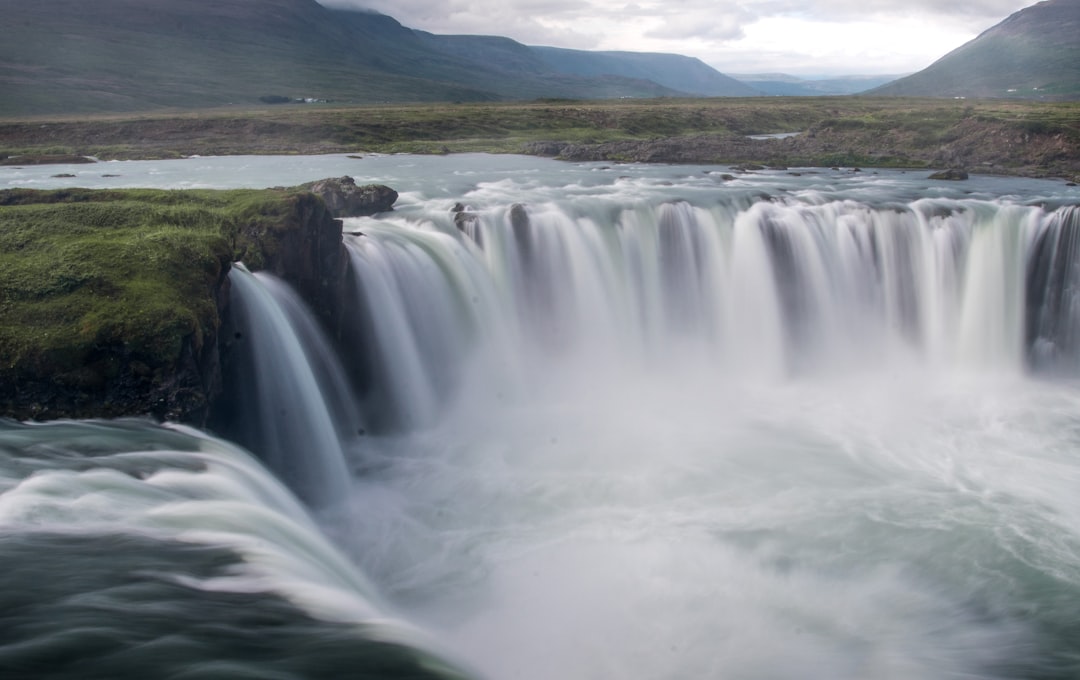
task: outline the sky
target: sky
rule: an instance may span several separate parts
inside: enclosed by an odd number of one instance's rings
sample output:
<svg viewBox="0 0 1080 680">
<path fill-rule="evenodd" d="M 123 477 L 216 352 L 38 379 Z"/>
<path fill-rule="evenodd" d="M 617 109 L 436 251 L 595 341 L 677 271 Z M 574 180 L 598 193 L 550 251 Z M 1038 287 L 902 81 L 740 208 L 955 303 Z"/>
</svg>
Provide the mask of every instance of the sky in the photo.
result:
<svg viewBox="0 0 1080 680">
<path fill-rule="evenodd" d="M 441 34 L 505 35 L 526 44 L 594 50 L 619 50 L 678 53 L 699 58 L 723 73 L 785 73 L 803 76 L 853 74 L 904 74 L 918 71 L 1035 0 L 968 0 L 960 3 L 935 0 L 390 0 L 318 0 L 325 6 L 367 8 L 392 16 L 406 26 Z"/>
</svg>

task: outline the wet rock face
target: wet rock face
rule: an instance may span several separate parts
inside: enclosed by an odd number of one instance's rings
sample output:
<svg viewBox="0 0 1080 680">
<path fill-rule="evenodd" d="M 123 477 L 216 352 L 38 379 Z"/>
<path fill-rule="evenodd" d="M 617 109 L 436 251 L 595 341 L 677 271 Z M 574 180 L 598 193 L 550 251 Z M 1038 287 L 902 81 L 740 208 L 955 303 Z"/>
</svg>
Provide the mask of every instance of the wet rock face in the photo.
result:
<svg viewBox="0 0 1080 680">
<path fill-rule="evenodd" d="M 388 186 L 376 184 L 357 185 L 352 177 L 345 176 L 340 178 L 329 178 L 302 185 L 302 187 L 321 197 L 334 218 L 366 216 L 391 210 L 398 197 L 398 193 Z"/>
</svg>

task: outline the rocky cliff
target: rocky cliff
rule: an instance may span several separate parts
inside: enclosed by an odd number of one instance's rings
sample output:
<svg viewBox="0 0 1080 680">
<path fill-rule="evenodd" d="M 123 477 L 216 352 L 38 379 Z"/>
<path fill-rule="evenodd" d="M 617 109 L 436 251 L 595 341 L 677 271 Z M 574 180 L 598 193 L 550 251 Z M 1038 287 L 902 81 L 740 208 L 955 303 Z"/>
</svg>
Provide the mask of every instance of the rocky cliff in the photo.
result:
<svg viewBox="0 0 1080 680">
<path fill-rule="evenodd" d="M 0 371 L 0 417 L 37 420 L 141 415 L 203 425 L 222 389 L 222 351 L 229 339 L 221 336 L 222 321 L 228 311 L 230 262 L 241 259 L 253 270 L 268 270 L 292 284 L 332 333 L 339 320 L 347 263 L 340 224 L 320 197 L 302 188 L 253 191 L 102 191 L 80 190 L 38 191 L 12 190 L 0 192 Z"/>
</svg>

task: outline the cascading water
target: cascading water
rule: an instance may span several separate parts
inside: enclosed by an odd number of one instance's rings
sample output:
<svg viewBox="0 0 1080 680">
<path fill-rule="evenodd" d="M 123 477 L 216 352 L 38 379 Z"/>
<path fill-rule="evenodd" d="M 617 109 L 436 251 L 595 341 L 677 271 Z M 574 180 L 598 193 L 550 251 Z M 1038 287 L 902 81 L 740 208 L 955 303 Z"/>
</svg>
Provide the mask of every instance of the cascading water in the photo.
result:
<svg viewBox="0 0 1080 680">
<path fill-rule="evenodd" d="M 231 364 L 235 373 L 227 380 L 237 392 L 224 400 L 230 412 L 226 417 L 232 435 L 252 449 L 309 504 L 323 506 L 341 502 L 348 494 L 348 474 L 338 430 L 360 419 L 326 340 L 322 338 L 315 321 L 289 287 L 269 275 L 251 274 L 240 264 L 229 273 L 232 287 L 232 328 L 235 359 Z"/>
<path fill-rule="evenodd" d="M 166 648 L 170 659 L 223 659 L 244 658 L 249 676 L 273 670 L 311 678 L 349 672 L 362 656 L 386 677 L 454 676 L 405 625 L 378 626 L 382 612 L 396 609 L 482 678 L 609 678 L 1070 679 L 1080 675 L 1080 415 L 1079 192 L 1044 183 L 986 178 L 947 187 L 900 173 L 772 172 L 726 180 L 713 168 L 572 166 L 534 159 L 468 157 L 364 159 L 374 176 L 405 190 L 395 213 L 345 221 L 355 308 L 332 344 L 283 284 L 263 275 L 234 272 L 233 384 L 242 384 L 227 428 L 319 511 L 320 528 L 367 578 L 351 570 L 275 483 L 227 444 L 140 423 L 102 434 L 103 424 L 67 424 L 65 434 L 13 424 L 0 433 L 0 518 L 11 563 L 33 565 L 28 547 L 68 545 L 55 570 L 91 569 L 103 579 L 49 595 L 48 602 L 101 603 L 135 622 L 130 650 Z M 219 601 L 234 615 L 261 602 L 273 622 L 291 621 L 269 654 L 233 631 L 224 648 L 197 634 L 180 654 L 131 602 L 165 601 L 180 621 L 207 620 Z M 78 540 L 123 535 L 123 559 L 163 589 L 131 600 Z M 55 650 L 65 626 L 39 627 L 52 609 L 38 613 L 15 601 L 20 638 L 0 636 L 0 669 L 40 632 L 41 650 Z M 322 664 L 311 661 L 322 643 L 332 650 Z M 371 645 L 349 657 L 348 639 Z"/>
<path fill-rule="evenodd" d="M 1066 677 L 1080 670 L 1070 638 L 1080 630 L 1067 609 L 1080 604 L 1080 509 L 1061 479 L 1080 480 L 1077 462 L 1046 453 L 1076 451 L 1074 391 L 1025 379 L 1025 368 L 1052 365 L 1060 377 L 1075 360 L 1070 283 L 1069 233 L 1077 210 L 973 198 L 922 198 L 905 202 L 863 202 L 815 194 L 734 201 L 611 200 L 606 197 L 486 204 L 483 186 L 467 198 L 477 207 L 455 220 L 437 200 L 409 208 L 408 216 L 350 221 L 368 268 L 402 250 L 394 276 L 450 299 L 482 299 L 490 329 L 461 343 L 477 314 L 445 316 L 426 328 L 394 322 L 405 310 L 368 308 L 370 326 L 396 329 L 381 351 L 413 353 L 424 338 L 452 346 L 429 375 L 422 360 L 412 360 L 411 388 L 430 396 L 448 361 L 483 367 L 488 358 L 512 367 L 510 380 L 463 384 L 441 419 L 366 443 L 374 472 L 359 481 L 363 518 L 343 532 L 358 560 L 395 598 L 491 677 L 822 677 L 837 678 Z M 447 258 L 471 273 L 466 286 L 445 275 Z M 1053 274 L 1034 275 L 1039 257 L 1057 263 Z"/>
<path fill-rule="evenodd" d="M 688 350 L 703 369 L 755 370 L 764 375 L 790 375 L 822 365 L 851 367 L 865 361 L 878 366 L 883 356 L 912 354 L 938 367 L 1020 372 L 1027 356 L 1037 363 L 1049 343 L 1069 355 L 1076 314 L 1071 305 L 1071 260 L 1048 251 L 1071 248 L 1072 206 L 1053 210 L 984 201 L 927 199 L 907 205 L 873 206 L 852 202 L 757 201 L 743 210 L 678 202 L 610 209 L 603 223 L 596 214 L 563 205 L 507 206 L 469 216 L 471 236 L 457 235 L 433 214 L 413 224 L 366 220 L 350 246 L 368 311 L 363 317 L 386 364 L 384 388 L 391 402 L 423 412 L 427 423 L 457 364 L 477 351 L 532 364 L 534 349 L 565 358 L 579 356 L 651 363 Z M 1030 274 L 1032 257 L 1055 263 Z M 487 333 L 475 334 L 476 317 L 490 320 Z M 514 346 L 494 350 L 493 336 Z"/>
<path fill-rule="evenodd" d="M 423 635 L 405 623 L 395 622 L 369 582 L 326 541 L 296 499 L 243 450 L 191 430 L 134 421 L 27 424 L 0 422 L 0 553 L 4 566 L 4 587 L 0 592 L 0 675 L 6 678 L 126 678 L 157 677 L 304 678 L 339 677 L 344 668 L 359 677 L 463 678 L 434 655 Z"/>
<path fill-rule="evenodd" d="M 1026 332 L 1025 336 L 1030 362 L 1036 369 L 1063 372 L 1072 376 L 1078 371 L 1077 358 L 1080 354 L 1080 290 L 1080 233 L 1080 208 L 1072 206 L 1057 210 L 1032 237 L 1031 252 L 1026 269 L 1027 305 Z"/>
</svg>

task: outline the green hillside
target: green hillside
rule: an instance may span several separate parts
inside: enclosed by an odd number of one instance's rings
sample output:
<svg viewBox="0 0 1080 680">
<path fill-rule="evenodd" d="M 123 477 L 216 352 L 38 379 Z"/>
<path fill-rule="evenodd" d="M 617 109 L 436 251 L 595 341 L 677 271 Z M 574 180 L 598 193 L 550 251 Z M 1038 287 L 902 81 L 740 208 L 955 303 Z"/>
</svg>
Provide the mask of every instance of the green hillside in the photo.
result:
<svg viewBox="0 0 1080 680">
<path fill-rule="evenodd" d="M 1080 0 L 1046 0 L 1014 14 L 968 43 L 948 54 L 924 70 L 870 92 L 876 95 L 963 97 L 997 97 L 1051 99 L 1080 99 Z"/>
<path fill-rule="evenodd" d="M 4 20 L 0 25 L 0 116 L 136 111 L 169 108 L 197 108 L 258 105 L 263 98 L 328 100 L 343 104 L 516 100 L 539 98 L 585 98 L 669 96 L 684 92 L 671 84 L 604 70 L 591 76 L 558 71 L 520 44 L 507 39 L 466 36 L 439 37 L 406 28 L 390 17 L 369 12 L 330 9 L 310 0 L 4 0 Z M 522 54 L 522 62 L 489 59 L 492 41 Z"/>
</svg>

